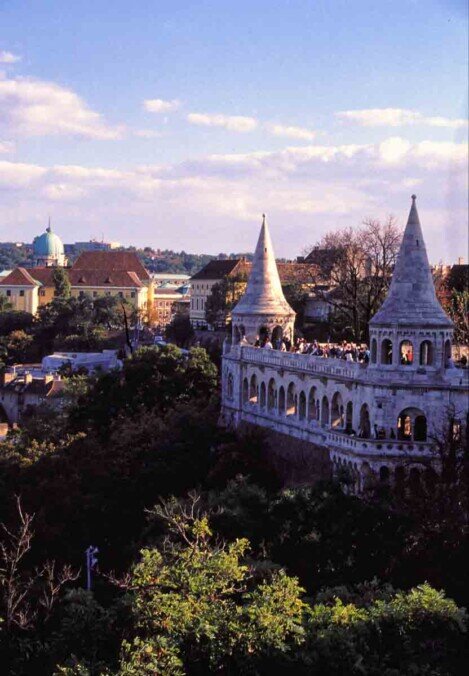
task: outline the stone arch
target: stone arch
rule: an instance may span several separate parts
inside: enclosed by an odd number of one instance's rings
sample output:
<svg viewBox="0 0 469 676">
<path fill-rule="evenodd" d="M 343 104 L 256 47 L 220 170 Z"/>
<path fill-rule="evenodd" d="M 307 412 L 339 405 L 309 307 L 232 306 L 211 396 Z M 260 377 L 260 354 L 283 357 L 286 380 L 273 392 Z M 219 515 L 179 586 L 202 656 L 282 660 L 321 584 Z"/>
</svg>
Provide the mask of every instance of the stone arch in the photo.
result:
<svg viewBox="0 0 469 676">
<path fill-rule="evenodd" d="M 384 465 L 380 467 L 379 472 L 379 478 L 381 483 L 385 484 L 389 484 L 390 480 L 390 471 L 388 465 Z"/>
<path fill-rule="evenodd" d="M 249 396 L 249 400 L 251 404 L 257 404 L 258 400 L 258 385 L 257 378 L 256 374 L 252 374 L 250 379 Z"/>
<path fill-rule="evenodd" d="M 280 386 L 278 396 L 278 413 L 281 415 L 285 415 L 285 390 L 283 386 Z"/>
<path fill-rule="evenodd" d="M 409 366 L 413 364 L 414 359 L 413 348 L 413 344 L 410 340 L 406 339 L 401 341 L 399 348 L 399 357 L 401 365 Z"/>
<path fill-rule="evenodd" d="M 304 420 L 306 417 L 306 411 L 307 407 L 306 400 L 306 396 L 304 391 L 301 391 L 299 395 L 298 404 L 298 414 L 299 420 Z"/>
<path fill-rule="evenodd" d="M 271 339 L 274 349 L 280 349 L 283 337 L 283 327 L 279 325 L 277 325 L 273 328 L 272 332 Z"/>
<path fill-rule="evenodd" d="M 361 407 L 360 412 L 360 416 L 359 437 L 362 438 L 369 439 L 371 435 L 371 428 L 370 415 L 368 406 L 365 402 Z"/>
<path fill-rule="evenodd" d="M 262 381 L 260 387 L 259 403 L 261 408 L 265 408 L 266 404 L 266 387 L 265 382 Z"/>
<path fill-rule="evenodd" d="M 377 360 L 377 341 L 374 337 L 371 342 L 371 362 L 372 364 L 376 364 Z"/>
<path fill-rule="evenodd" d="M 393 343 L 389 338 L 385 338 L 381 344 L 381 353 L 380 360 L 381 364 L 387 365 L 391 365 L 393 362 Z"/>
<path fill-rule="evenodd" d="M 346 406 L 345 419 L 345 428 L 347 432 L 351 432 L 353 429 L 353 405 L 352 401 L 349 401 Z"/>
<path fill-rule="evenodd" d="M 433 345 L 432 341 L 428 340 L 424 340 L 420 345 L 420 355 L 419 362 L 421 366 L 431 366 L 433 363 Z"/>
<path fill-rule="evenodd" d="M 249 385 L 248 380 L 246 377 L 243 379 L 242 392 L 242 398 L 243 404 L 248 402 L 249 398 Z"/>
<path fill-rule="evenodd" d="M 227 395 L 229 399 L 232 399 L 234 394 L 234 379 L 232 373 L 228 373 L 227 382 Z"/>
<path fill-rule="evenodd" d="M 409 407 L 402 410 L 398 417 L 397 426 L 397 433 L 398 439 L 410 441 L 426 441 L 427 437 L 427 420 L 424 412 L 417 408 L 413 407 Z"/>
<path fill-rule="evenodd" d="M 292 416 L 296 415 L 297 411 L 297 398 L 296 387 L 294 383 L 290 382 L 287 389 L 286 408 L 286 416 Z"/>
<path fill-rule="evenodd" d="M 444 363 L 445 367 L 447 367 L 451 364 L 452 354 L 451 341 L 449 338 L 445 340 L 444 347 Z"/>
<path fill-rule="evenodd" d="M 325 426 L 330 424 L 329 402 L 328 399 L 326 395 L 324 395 L 322 399 L 321 410 L 321 425 Z"/>
<path fill-rule="evenodd" d="M 268 410 L 274 410 L 277 405 L 277 391 L 275 379 L 271 378 L 268 383 L 267 400 L 267 406 Z"/>
<path fill-rule="evenodd" d="M 309 392 L 308 399 L 308 419 L 309 421 L 317 419 L 316 406 L 316 387 L 312 387 Z"/>
<path fill-rule="evenodd" d="M 342 397 L 340 392 L 335 392 L 332 398 L 331 407 L 331 428 L 342 428 L 344 425 L 344 407 Z"/>
<path fill-rule="evenodd" d="M 270 333 L 268 327 L 264 325 L 262 325 L 259 329 L 258 336 L 259 334 L 259 340 L 261 344 L 270 338 Z"/>
</svg>

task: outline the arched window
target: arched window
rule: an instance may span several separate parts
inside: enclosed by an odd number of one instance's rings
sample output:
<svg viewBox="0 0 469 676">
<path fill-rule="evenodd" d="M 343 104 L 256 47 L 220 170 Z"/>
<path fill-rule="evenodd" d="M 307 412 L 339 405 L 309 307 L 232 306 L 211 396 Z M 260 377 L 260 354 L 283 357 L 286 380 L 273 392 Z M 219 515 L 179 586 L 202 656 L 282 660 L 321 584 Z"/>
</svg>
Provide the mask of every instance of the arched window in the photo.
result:
<svg viewBox="0 0 469 676">
<path fill-rule="evenodd" d="M 329 413 L 329 402 L 327 396 L 324 395 L 322 399 L 321 412 L 321 425 L 325 426 L 329 424 L 330 420 Z"/>
<path fill-rule="evenodd" d="M 349 401 L 346 406 L 346 414 L 345 427 L 347 432 L 351 432 L 353 429 L 353 405 L 351 401 Z"/>
<path fill-rule="evenodd" d="M 280 349 L 281 347 L 283 335 L 283 329 L 281 326 L 277 325 L 278 326 L 275 326 L 272 332 L 271 341 L 274 349 Z"/>
<path fill-rule="evenodd" d="M 410 407 L 405 409 L 399 414 L 397 424 L 397 435 L 398 439 L 406 441 L 426 441 L 427 437 L 427 422 L 425 414 L 419 409 L 412 407 Z"/>
<path fill-rule="evenodd" d="M 312 387 L 309 393 L 308 400 L 308 419 L 309 421 L 318 419 L 316 417 L 316 408 L 315 404 L 316 394 L 316 388 Z"/>
<path fill-rule="evenodd" d="M 428 340 L 424 340 L 420 346 L 420 365 L 424 366 L 428 366 L 432 365 L 433 361 L 433 346 L 432 342 Z"/>
<path fill-rule="evenodd" d="M 286 415 L 291 416 L 296 415 L 297 403 L 297 399 L 295 383 L 291 382 L 288 387 L 287 392 Z"/>
<path fill-rule="evenodd" d="M 243 403 L 247 403 L 249 398 L 249 388 L 248 379 L 244 377 L 243 384 L 242 393 L 242 397 Z"/>
<path fill-rule="evenodd" d="M 269 332 L 267 327 L 263 326 L 261 326 L 259 330 L 259 343 L 261 347 L 263 347 L 268 339 L 269 339 Z"/>
<path fill-rule="evenodd" d="M 331 411 L 331 428 L 342 428 L 344 420 L 344 408 L 341 394 L 337 391 L 333 396 L 332 400 Z"/>
<path fill-rule="evenodd" d="M 254 373 L 251 377 L 250 381 L 249 400 L 251 404 L 257 404 L 258 398 L 257 382 L 257 378 L 255 374 Z"/>
<path fill-rule="evenodd" d="M 262 382 L 260 386 L 260 406 L 261 408 L 265 408 L 266 402 L 266 386 L 264 382 Z"/>
<path fill-rule="evenodd" d="M 362 404 L 360 411 L 360 418 L 359 437 L 367 439 L 371 437 L 371 427 L 369 410 L 367 404 Z"/>
<path fill-rule="evenodd" d="M 400 345 L 400 364 L 402 365 L 409 366 L 413 364 L 413 346 L 412 342 L 408 340 L 403 340 Z"/>
<path fill-rule="evenodd" d="M 375 338 L 373 338 L 371 342 L 371 363 L 376 364 L 377 360 L 377 342 Z"/>
<path fill-rule="evenodd" d="M 227 394 L 228 398 L 232 399 L 233 398 L 234 386 L 234 381 L 233 376 L 230 372 L 228 375 L 227 382 Z"/>
<path fill-rule="evenodd" d="M 277 405 L 277 393 L 275 379 L 271 378 L 268 385 L 267 398 L 267 406 L 268 410 L 274 410 Z"/>
<path fill-rule="evenodd" d="M 388 484 L 389 482 L 390 476 L 390 472 L 388 467 L 386 466 L 381 466 L 379 472 L 379 478 L 381 483 Z"/>
<path fill-rule="evenodd" d="M 320 403 L 319 399 L 316 399 L 316 419 L 319 423 L 320 419 Z"/>
<path fill-rule="evenodd" d="M 300 420 L 304 420 L 306 417 L 306 397 L 305 393 L 301 390 L 299 397 L 298 416 Z"/>
<path fill-rule="evenodd" d="M 278 411 L 280 415 L 284 415 L 285 413 L 285 390 L 283 386 L 280 386 L 279 390 L 278 401 Z"/>
<path fill-rule="evenodd" d="M 444 361 L 445 367 L 447 367 L 451 365 L 452 353 L 451 341 L 452 340 L 448 339 L 445 341 L 444 350 Z"/>
<path fill-rule="evenodd" d="M 393 345 L 390 339 L 387 338 L 382 341 L 381 346 L 381 364 L 388 365 L 393 364 Z"/>
</svg>

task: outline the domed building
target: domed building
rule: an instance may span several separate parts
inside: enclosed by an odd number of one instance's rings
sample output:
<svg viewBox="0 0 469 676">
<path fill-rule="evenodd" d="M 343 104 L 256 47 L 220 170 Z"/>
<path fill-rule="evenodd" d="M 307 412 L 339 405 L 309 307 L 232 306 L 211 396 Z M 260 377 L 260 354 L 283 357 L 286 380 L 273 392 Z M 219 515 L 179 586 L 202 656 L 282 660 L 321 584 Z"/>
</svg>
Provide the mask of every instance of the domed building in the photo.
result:
<svg viewBox="0 0 469 676">
<path fill-rule="evenodd" d="M 64 252 L 64 246 L 59 236 L 53 232 L 49 222 L 49 224 L 44 233 L 34 238 L 33 243 L 33 254 L 36 267 L 48 267 L 65 266 L 67 261 Z"/>
</svg>

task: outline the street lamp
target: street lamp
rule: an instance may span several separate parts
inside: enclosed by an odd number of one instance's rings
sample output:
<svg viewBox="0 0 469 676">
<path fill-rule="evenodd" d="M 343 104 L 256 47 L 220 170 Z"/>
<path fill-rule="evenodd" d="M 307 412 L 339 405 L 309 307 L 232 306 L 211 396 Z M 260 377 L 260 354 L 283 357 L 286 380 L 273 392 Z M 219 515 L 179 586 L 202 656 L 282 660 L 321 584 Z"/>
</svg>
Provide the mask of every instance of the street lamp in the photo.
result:
<svg viewBox="0 0 469 676">
<path fill-rule="evenodd" d="M 85 551 L 86 556 L 86 560 L 87 580 L 86 588 L 89 592 L 91 590 L 92 582 L 92 572 L 95 568 L 98 561 L 97 555 L 99 551 L 98 547 L 93 546 L 89 546 Z"/>
</svg>

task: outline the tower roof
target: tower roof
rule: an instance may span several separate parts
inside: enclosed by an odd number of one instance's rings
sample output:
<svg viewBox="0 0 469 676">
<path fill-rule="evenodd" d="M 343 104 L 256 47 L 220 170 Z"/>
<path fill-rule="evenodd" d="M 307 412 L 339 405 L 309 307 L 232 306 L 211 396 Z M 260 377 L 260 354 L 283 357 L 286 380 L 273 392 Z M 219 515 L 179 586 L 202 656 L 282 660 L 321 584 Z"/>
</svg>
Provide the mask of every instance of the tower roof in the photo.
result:
<svg viewBox="0 0 469 676">
<path fill-rule="evenodd" d="M 395 324 L 413 326 L 420 326 L 451 327 L 452 323 L 441 306 L 436 296 L 431 270 L 429 265 L 419 217 L 416 205 L 416 196 L 412 194 L 412 204 L 394 270 L 389 292 L 382 306 L 370 321 L 371 326 Z"/>
<path fill-rule="evenodd" d="M 286 300 L 282 289 L 268 226 L 264 215 L 259 237 L 253 258 L 251 271 L 245 292 L 232 312 L 232 315 L 264 315 L 268 314 L 283 315 L 294 315 L 295 313 Z"/>
</svg>

